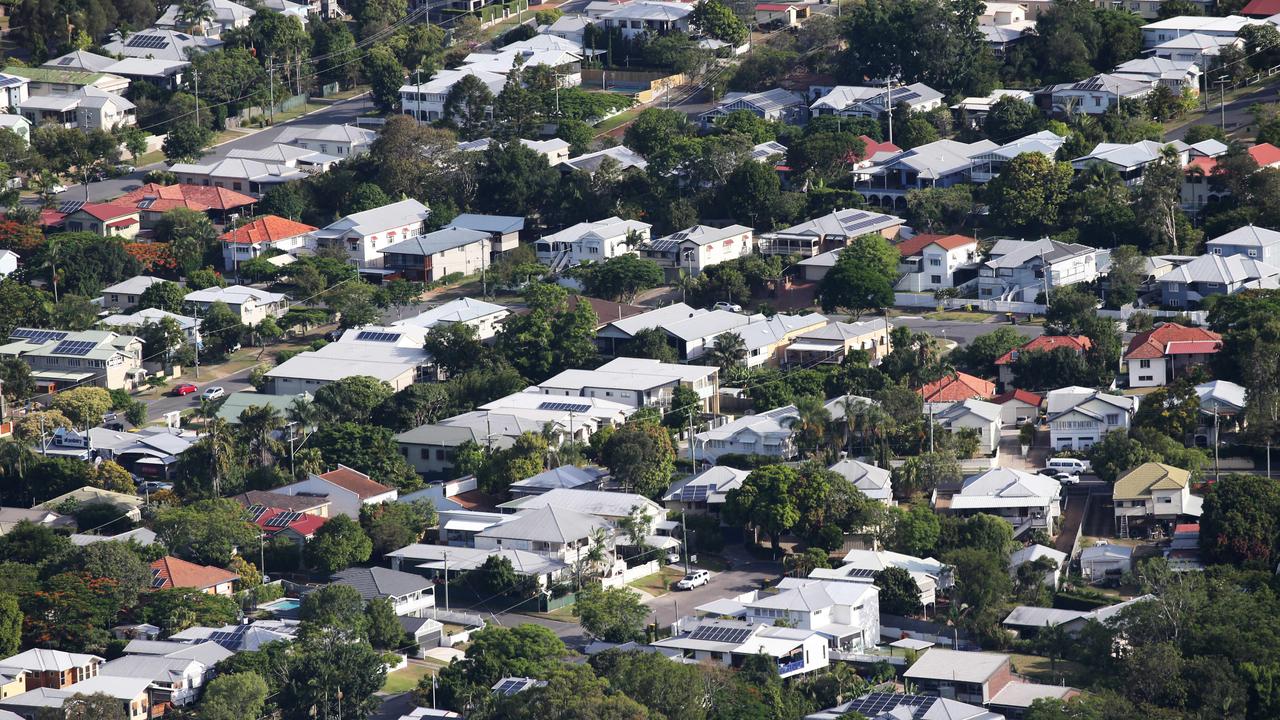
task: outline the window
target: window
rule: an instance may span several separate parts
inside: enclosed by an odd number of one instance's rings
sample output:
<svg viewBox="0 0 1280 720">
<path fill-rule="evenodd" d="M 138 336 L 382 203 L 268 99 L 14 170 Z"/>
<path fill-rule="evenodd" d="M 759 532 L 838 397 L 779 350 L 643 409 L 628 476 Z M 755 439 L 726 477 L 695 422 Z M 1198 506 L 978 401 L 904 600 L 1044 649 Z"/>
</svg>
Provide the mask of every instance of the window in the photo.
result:
<svg viewBox="0 0 1280 720">
<path fill-rule="evenodd" d="M 1147 369 L 1151 367 L 1151 361 L 1148 359 L 1143 359 L 1139 361 L 1139 367 L 1142 369 Z"/>
<path fill-rule="evenodd" d="M 430 460 L 430 448 L 420 448 L 420 459 L 425 460 Z"/>
<path fill-rule="evenodd" d="M 1214 247 L 1212 248 L 1211 249 L 1211 253 L 1215 255 L 1221 255 L 1221 248 L 1219 247 Z"/>
<path fill-rule="evenodd" d="M 1119 424 L 1120 420 L 1120 415 L 1117 413 L 1106 414 L 1106 421 L 1108 425 L 1115 425 Z"/>
<path fill-rule="evenodd" d="M 930 280 L 931 284 L 937 285 L 942 283 L 942 279 L 940 275 L 931 275 Z"/>
<path fill-rule="evenodd" d="M 1157 502 L 1161 504 L 1167 504 L 1172 503 L 1172 498 L 1167 496 L 1157 497 Z"/>
<path fill-rule="evenodd" d="M 1257 255 L 1257 250 L 1255 249 L 1249 249 L 1246 254 L 1250 257 L 1256 257 Z"/>
<path fill-rule="evenodd" d="M 438 461 L 443 461 L 445 458 L 445 451 L 441 448 L 437 448 L 435 452 L 437 462 Z"/>
<path fill-rule="evenodd" d="M 930 258 L 930 265 L 936 267 L 941 265 L 941 259 L 937 258 Z"/>
<path fill-rule="evenodd" d="M 1140 382 L 1146 381 L 1147 382 L 1153 381 L 1153 375 L 1139 375 L 1138 378 Z"/>
</svg>

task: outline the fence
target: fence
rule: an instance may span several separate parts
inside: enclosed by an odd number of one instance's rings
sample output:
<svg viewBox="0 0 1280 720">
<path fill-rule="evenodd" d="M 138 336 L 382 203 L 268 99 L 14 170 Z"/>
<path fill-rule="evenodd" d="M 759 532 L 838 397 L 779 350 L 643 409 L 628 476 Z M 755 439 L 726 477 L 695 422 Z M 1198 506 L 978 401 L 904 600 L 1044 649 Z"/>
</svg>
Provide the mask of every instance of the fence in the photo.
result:
<svg viewBox="0 0 1280 720">
<path fill-rule="evenodd" d="M 936 298 L 930 293 L 895 292 L 895 306 L 904 308 L 955 309 L 972 309 L 987 312 L 1000 313 L 1009 312 L 1025 314 L 1044 314 L 1048 306 L 1039 303 L 968 298 Z M 1097 315 L 1124 321 L 1139 312 L 1145 313 L 1157 319 L 1185 316 L 1196 324 L 1203 325 L 1207 323 L 1207 311 L 1177 311 L 1152 308 L 1139 308 L 1132 305 L 1124 305 L 1119 310 L 1099 309 Z"/>
<path fill-rule="evenodd" d="M 881 638 L 909 638 L 922 640 L 946 647 L 957 645 L 960 650 L 976 650 L 980 647 L 968 634 L 957 629 L 938 623 L 881 613 Z"/>
<path fill-rule="evenodd" d="M 668 75 L 661 72 L 618 70 L 611 70 L 596 68 L 584 68 L 581 72 L 583 87 L 607 89 L 620 88 L 636 89 L 636 102 L 647 103 L 673 88 L 687 84 L 689 80 L 685 74 Z"/>
<path fill-rule="evenodd" d="M 627 568 L 623 572 L 601 579 L 602 585 L 607 588 L 620 587 L 636 580 L 660 572 L 661 564 L 656 560 L 652 560 L 646 563 Z"/>
</svg>

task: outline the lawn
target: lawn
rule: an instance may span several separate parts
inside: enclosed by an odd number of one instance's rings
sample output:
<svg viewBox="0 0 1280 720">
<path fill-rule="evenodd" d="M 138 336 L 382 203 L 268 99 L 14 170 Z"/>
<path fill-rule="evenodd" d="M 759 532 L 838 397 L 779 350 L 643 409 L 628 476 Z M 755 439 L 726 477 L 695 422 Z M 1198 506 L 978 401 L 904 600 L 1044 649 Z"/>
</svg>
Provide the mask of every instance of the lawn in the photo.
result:
<svg viewBox="0 0 1280 720">
<path fill-rule="evenodd" d="M 1051 663 L 1048 658 L 1040 656 L 1017 654 L 1011 654 L 1011 662 L 1016 672 L 1040 683 L 1057 685 L 1062 684 L 1078 686 L 1083 684 L 1086 677 L 1086 670 L 1081 664 L 1071 661 L 1059 659 L 1056 663 L 1056 671 L 1051 669 Z"/>
<path fill-rule="evenodd" d="M 388 674 L 381 691 L 388 693 L 397 693 L 410 691 L 417 687 L 419 680 L 430 675 L 434 674 L 436 668 L 431 665 L 424 665 L 414 663 Z"/>
<path fill-rule="evenodd" d="M 656 573 L 642 577 L 628 584 L 655 596 L 665 594 L 670 591 L 671 584 L 683 576 L 683 572 L 667 567 Z"/>
<path fill-rule="evenodd" d="M 599 131 L 598 135 L 602 135 L 623 125 L 632 121 L 642 112 L 643 108 L 632 108 L 609 118 L 596 125 L 595 129 Z"/>
<path fill-rule="evenodd" d="M 931 320 L 965 322 L 983 322 L 991 318 L 992 314 L 984 312 L 955 310 L 945 310 L 928 313 L 924 317 Z"/>
</svg>

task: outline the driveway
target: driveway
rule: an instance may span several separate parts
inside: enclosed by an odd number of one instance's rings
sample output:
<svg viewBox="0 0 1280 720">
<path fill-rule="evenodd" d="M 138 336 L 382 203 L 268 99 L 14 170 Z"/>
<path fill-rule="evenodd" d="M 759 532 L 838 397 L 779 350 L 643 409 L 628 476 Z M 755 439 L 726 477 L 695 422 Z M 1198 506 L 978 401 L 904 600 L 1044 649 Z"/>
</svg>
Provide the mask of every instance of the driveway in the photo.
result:
<svg viewBox="0 0 1280 720">
<path fill-rule="evenodd" d="M 183 382 L 194 382 L 202 393 L 206 387 L 215 385 L 223 387 L 228 395 L 235 392 L 252 389 L 247 379 L 253 367 L 252 366 L 224 376 L 219 376 L 207 369 L 202 371 L 200 379 L 184 378 Z M 176 410 L 183 410 L 200 407 L 200 392 L 183 397 L 165 395 L 147 402 L 149 421 L 161 420 L 165 413 Z"/>
<path fill-rule="evenodd" d="M 764 582 L 775 580 L 782 572 L 781 564 L 773 561 L 757 560 L 747 560 L 743 562 L 735 562 L 731 569 L 713 574 L 708 584 L 689 591 L 676 591 L 646 600 L 645 604 L 654 612 L 650 622 L 655 620 L 661 626 L 667 626 L 680 617 L 693 615 L 694 608 L 714 600 L 728 598 L 761 588 Z"/>
</svg>

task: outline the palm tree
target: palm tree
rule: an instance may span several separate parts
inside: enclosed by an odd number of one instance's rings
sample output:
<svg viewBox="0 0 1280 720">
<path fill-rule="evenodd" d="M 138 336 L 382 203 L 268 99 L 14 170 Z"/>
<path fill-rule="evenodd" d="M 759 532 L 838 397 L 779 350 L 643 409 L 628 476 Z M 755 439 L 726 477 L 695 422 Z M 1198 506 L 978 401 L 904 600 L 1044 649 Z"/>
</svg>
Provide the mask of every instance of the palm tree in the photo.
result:
<svg viewBox="0 0 1280 720">
<path fill-rule="evenodd" d="M 239 417 L 240 433 L 244 439 L 251 455 L 256 458 L 259 467 L 267 466 L 273 457 L 282 453 L 282 444 L 276 437 L 277 432 L 285 427 L 284 419 L 275 407 L 267 406 L 251 406 L 242 411 Z"/>
<path fill-rule="evenodd" d="M 186 26 L 191 34 L 203 34 L 204 24 L 213 20 L 214 14 L 211 4 L 208 0 L 180 0 L 177 11 L 176 19 L 179 24 Z"/>
<path fill-rule="evenodd" d="M 715 337 L 712 348 L 707 353 L 708 362 L 717 366 L 724 372 L 745 360 L 747 353 L 745 342 L 739 333 L 732 332 L 725 332 Z"/>
<path fill-rule="evenodd" d="M 816 455 L 827 436 L 827 429 L 831 421 L 831 415 L 824 405 L 823 399 L 818 396 L 805 396 L 794 400 L 797 414 L 784 420 L 784 425 L 791 429 L 798 448 L 804 456 L 805 449 L 810 449 L 808 456 Z"/>
<path fill-rule="evenodd" d="M 837 401 L 837 405 L 842 415 L 841 423 L 844 431 L 844 440 L 843 447 L 845 451 L 849 451 L 851 447 L 851 438 L 854 427 L 856 423 L 865 439 L 865 430 L 866 426 L 863 421 L 868 413 L 868 409 L 873 406 L 860 396 L 852 395 L 844 395 Z"/>
<path fill-rule="evenodd" d="M 236 440 L 227 422 L 215 416 L 205 421 L 206 435 L 199 441 L 205 444 L 210 465 L 211 491 L 213 497 L 222 497 L 221 484 L 223 479 L 231 474 L 234 469 L 236 457 Z M 202 408 L 208 403 L 202 403 Z"/>
</svg>

